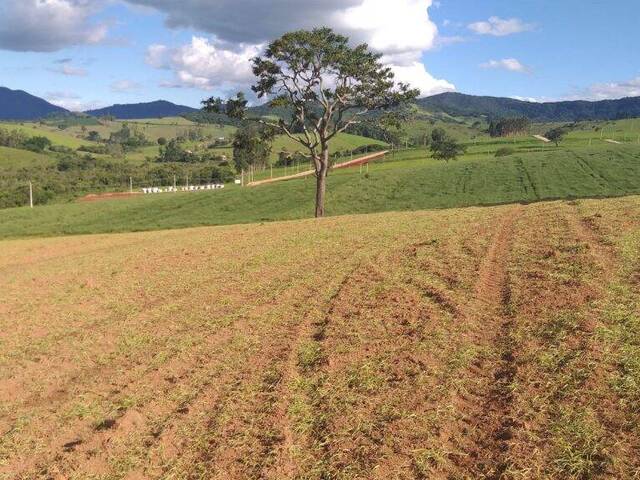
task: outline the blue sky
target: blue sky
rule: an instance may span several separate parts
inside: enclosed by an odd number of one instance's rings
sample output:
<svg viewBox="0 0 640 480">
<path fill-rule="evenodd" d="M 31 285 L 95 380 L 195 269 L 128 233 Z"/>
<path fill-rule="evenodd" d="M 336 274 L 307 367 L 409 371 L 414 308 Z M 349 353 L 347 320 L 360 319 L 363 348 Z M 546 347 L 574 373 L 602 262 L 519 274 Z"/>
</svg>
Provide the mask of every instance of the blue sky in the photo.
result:
<svg viewBox="0 0 640 480">
<path fill-rule="evenodd" d="M 246 89 L 252 81 L 247 61 L 270 39 L 289 29 L 313 27 L 316 18 L 360 41 L 366 41 L 380 51 L 400 79 L 414 83 L 426 94 L 455 89 L 465 93 L 528 98 L 540 100 L 615 98 L 640 94 L 640 28 L 640 2 L 636 0 L 439 0 L 272 0 L 181 0 L 0 0 L 0 85 L 30 92 L 72 109 L 162 99 L 195 106 L 206 96 Z"/>
</svg>

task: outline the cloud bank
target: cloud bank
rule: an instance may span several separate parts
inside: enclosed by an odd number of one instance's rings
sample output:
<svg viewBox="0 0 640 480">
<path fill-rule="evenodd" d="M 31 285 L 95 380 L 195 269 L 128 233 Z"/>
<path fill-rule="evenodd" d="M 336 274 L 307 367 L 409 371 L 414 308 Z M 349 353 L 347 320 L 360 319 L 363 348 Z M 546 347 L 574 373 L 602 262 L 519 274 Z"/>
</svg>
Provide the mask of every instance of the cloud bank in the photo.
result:
<svg viewBox="0 0 640 480">
<path fill-rule="evenodd" d="M 153 66 L 174 71 L 174 79 L 164 86 L 225 90 L 248 87 L 252 79 L 248 60 L 259 52 L 268 41 L 288 31 L 318 26 L 318 19 L 323 19 L 325 24 L 348 36 L 356 43 L 365 42 L 384 55 L 383 61 L 392 67 L 398 79 L 420 89 L 424 96 L 456 89 L 451 83 L 434 77 L 426 69 L 422 61 L 423 53 L 435 47 L 438 31 L 428 14 L 433 0 L 397 0 L 392 4 L 385 0 L 276 0 L 268 2 L 261 0 L 219 0 L 215 2 L 204 0 L 184 0 L 178 3 L 171 0 L 127 0 L 131 3 L 157 9 L 165 14 L 168 27 L 190 27 L 209 33 L 212 37 L 194 36 L 190 43 L 178 47 L 159 44 L 153 45 L 148 49 L 147 62 Z"/>
<path fill-rule="evenodd" d="M 91 22 L 89 18 L 103 7 L 102 0 L 0 0 L 0 49 L 18 51 L 49 52 L 56 51 L 69 46 L 85 44 L 95 44 L 104 40 L 107 34 L 107 25 Z"/>
</svg>

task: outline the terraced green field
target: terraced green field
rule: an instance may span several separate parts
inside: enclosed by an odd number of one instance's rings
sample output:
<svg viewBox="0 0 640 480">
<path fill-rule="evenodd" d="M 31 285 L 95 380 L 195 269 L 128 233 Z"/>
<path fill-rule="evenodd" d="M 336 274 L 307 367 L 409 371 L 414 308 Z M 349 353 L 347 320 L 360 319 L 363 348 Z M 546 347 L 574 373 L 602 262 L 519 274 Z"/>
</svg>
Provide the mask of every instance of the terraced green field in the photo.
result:
<svg viewBox="0 0 640 480">
<path fill-rule="evenodd" d="M 481 152 L 471 154 L 458 161 L 447 163 L 435 161 L 424 150 L 411 150 L 389 155 L 385 161 L 371 165 L 367 175 L 358 168 L 336 171 L 330 175 L 327 210 L 329 215 L 447 208 L 569 198 L 613 197 L 640 193 L 640 145 L 602 145 L 598 146 L 570 148 L 540 147 L 540 151 L 526 152 L 502 158 L 489 157 Z M 241 188 L 230 184 L 224 191 L 168 194 L 90 204 L 62 204 L 39 207 L 32 210 L 25 208 L 0 210 L 0 238 L 28 236 L 149 230 L 295 219 L 309 217 L 313 213 L 314 183 L 312 177 L 253 188 Z"/>
</svg>

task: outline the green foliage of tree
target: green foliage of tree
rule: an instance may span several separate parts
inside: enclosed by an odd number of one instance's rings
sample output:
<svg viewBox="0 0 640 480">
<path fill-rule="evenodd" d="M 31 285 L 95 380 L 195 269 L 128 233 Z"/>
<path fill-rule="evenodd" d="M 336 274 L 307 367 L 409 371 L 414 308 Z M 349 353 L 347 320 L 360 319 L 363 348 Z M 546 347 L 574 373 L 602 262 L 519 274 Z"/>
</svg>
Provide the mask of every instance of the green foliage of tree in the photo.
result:
<svg viewBox="0 0 640 480">
<path fill-rule="evenodd" d="M 488 131 L 491 137 L 503 137 L 520 134 L 527 133 L 531 126 L 531 121 L 524 117 L 519 117 L 517 118 L 506 118 L 495 121 L 491 121 L 489 127 Z"/>
<path fill-rule="evenodd" d="M 559 128 L 554 128 L 548 131 L 544 136 L 551 141 L 555 143 L 556 146 L 559 146 L 559 144 L 566 136 L 569 132 L 569 129 L 565 127 L 557 127 Z"/>
<path fill-rule="evenodd" d="M 157 157 L 156 161 L 162 163 L 193 163 L 199 161 L 198 157 L 191 152 L 184 149 L 175 138 L 173 139 L 164 146 L 160 148 L 159 156 Z"/>
<path fill-rule="evenodd" d="M 108 143 L 122 145 L 125 149 L 129 148 L 130 149 L 137 148 L 150 145 L 150 142 L 146 138 L 143 132 L 136 129 L 131 129 L 127 123 L 124 123 L 120 129 L 120 130 L 111 133 Z"/>
<path fill-rule="evenodd" d="M 44 150 L 52 145 L 52 143 L 47 137 L 41 136 L 34 136 L 26 140 L 22 145 L 23 148 L 34 152 L 43 152 Z"/>
<path fill-rule="evenodd" d="M 402 141 L 402 133 L 399 129 L 395 129 L 385 125 L 373 118 L 371 119 L 367 119 L 352 125 L 345 131 L 348 133 L 374 139 L 382 141 L 390 144 L 399 145 Z"/>
<path fill-rule="evenodd" d="M 432 145 L 436 145 L 441 143 L 447 139 L 447 134 L 445 130 L 443 128 L 437 127 L 432 131 L 431 135 L 431 139 Z"/>
<path fill-rule="evenodd" d="M 256 123 L 244 123 L 235 134 L 233 142 L 233 158 L 237 171 L 246 170 L 249 166 L 260 167 L 265 167 L 268 163 L 269 158 L 272 150 L 272 144 L 276 131 L 271 127 Z"/>
<path fill-rule="evenodd" d="M 93 131 L 89 131 L 89 132 L 86 138 L 87 138 L 87 140 L 95 142 L 100 142 L 102 139 L 100 134 L 98 131 L 92 130 Z"/>
<path fill-rule="evenodd" d="M 326 179 L 330 168 L 329 148 L 333 138 L 364 119 L 371 112 L 383 111 L 387 113 L 381 121 L 392 125 L 398 118 L 398 108 L 417 97 L 419 92 L 402 83 L 396 85 L 391 69 L 383 65 L 380 54 L 370 51 L 366 44 L 351 46 L 347 37 L 334 33 L 330 28 L 319 28 L 309 31 L 301 30 L 286 34 L 269 44 L 263 56 L 253 59 L 253 73 L 258 78 L 252 89 L 259 98 L 272 98 L 270 106 L 285 109 L 292 112 L 290 118 L 277 121 L 263 119 L 259 121 L 298 142 L 308 153 L 316 171 L 316 217 L 322 217 L 325 212 Z M 206 111 L 221 113 L 240 119 L 244 118 L 247 102 L 244 95 L 240 95 L 226 103 L 213 97 L 203 102 Z"/>
<path fill-rule="evenodd" d="M 0 146 L 12 148 L 21 148 L 24 143 L 28 140 L 28 136 L 22 132 L 15 130 L 11 131 L 0 127 Z"/>
<path fill-rule="evenodd" d="M 159 137 L 157 141 L 158 145 L 163 146 L 167 144 L 167 139 L 164 137 Z"/>
<path fill-rule="evenodd" d="M 430 148 L 434 159 L 447 161 L 454 160 L 459 156 L 464 154 L 467 148 L 451 137 L 441 128 L 437 128 L 432 132 Z"/>
<path fill-rule="evenodd" d="M 24 133 L 16 130 L 10 131 L 0 127 L 0 146 L 8 147 L 10 148 L 27 150 L 35 152 L 42 152 L 46 149 L 51 147 L 52 145 L 51 141 L 46 137 L 42 136 L 33 136 L 31 137 Z"/>
</svg>

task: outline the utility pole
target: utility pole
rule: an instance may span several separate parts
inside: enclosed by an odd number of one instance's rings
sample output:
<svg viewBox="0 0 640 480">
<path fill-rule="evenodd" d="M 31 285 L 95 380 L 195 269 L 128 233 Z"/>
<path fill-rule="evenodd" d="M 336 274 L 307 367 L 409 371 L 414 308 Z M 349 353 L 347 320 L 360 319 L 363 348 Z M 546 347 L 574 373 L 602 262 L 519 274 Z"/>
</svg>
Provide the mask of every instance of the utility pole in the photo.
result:
<svg viewBox="0 0 640 480">
<path fill-rule="evenodd" d="M 242 169 L 241 172 L 241 185 L 243 188 L 244 184 L 244 169 Z"/>
<path fill-rule="evenodd" d="M 133 184 L 132 177 L 130 177 L 130 183 L 129 181 L 130 187 L 130 193 L 133 193 Z"/>
<path fill-rule="evenodd" d="M 187 172 L 186 177 L 186 190 L 190 189 L 189 188 L 189 176 Z"/>
<path fill-rule="evenodd" d="M 33 182 L 29 181 L 29 190 L 30 204 L 30 208 L 34 209 L 33 208 L 33 188 L 32 183 Z"/>
<path fill-rule="evenodd" d="M 174 175 L 173 178 L 173 187 L 175 191 L 176 189 L 176 175 Z"/>
</svg>

